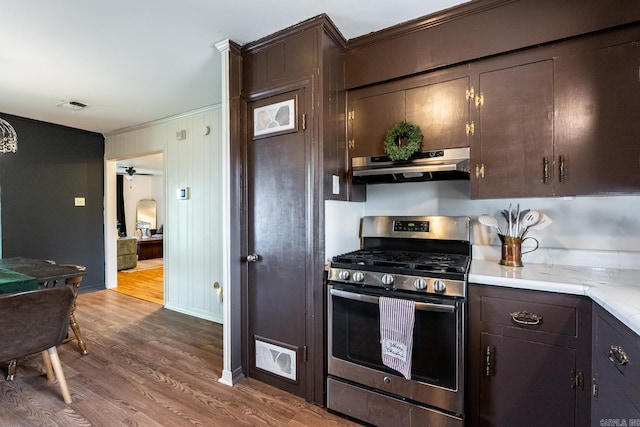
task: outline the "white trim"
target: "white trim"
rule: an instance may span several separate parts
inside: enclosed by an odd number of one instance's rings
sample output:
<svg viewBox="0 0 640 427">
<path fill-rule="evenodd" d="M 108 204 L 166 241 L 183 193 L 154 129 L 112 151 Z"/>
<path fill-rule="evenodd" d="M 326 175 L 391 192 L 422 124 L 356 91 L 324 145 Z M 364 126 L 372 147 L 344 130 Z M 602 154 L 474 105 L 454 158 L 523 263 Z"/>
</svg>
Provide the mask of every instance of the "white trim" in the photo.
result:
<svg viewBox="0 0 640 427">
<path fill-rule="evenodd" d="M 104 213 L 105 259 L 105 288 L 110 289 L 117 287 L 117 243 L 118 235 L 116 225 L 117 216 L 116 213 L 116 194 L 117 190 L 116 179 L 116 161 L 104 158 L 104 190 L 103 209 Z"/>
<path fill-rule="evenodd" d="M 103 134 L 106 137 L 114 136 L 120 134 L 129 132 L 154 126 L 162 123 L 169 122 L 182 118 L 212 110 L 216 108 L 220 107 L 221 103 L 212 105 L 189 111 L 172 116 L 167 117 L 149 122 L 144 123 L 120 129 L 108 132 Z"/>
<path fill-rule="evenodd" d="M 231 212 L 230 197 L 231 193 L 230 182 L 230 95 L 229 91 L 230 59 L 230 40 L 224 40 L 214 44 L 221 54 L 221 79 L 222 89 L 221 130 L 222 204 L 222 287 L 227 289 L 224 293 L 225 297 L 223 303 L 223 365 L 222 376 L 218 382 L 231 386 L 242 377 L 232 371 L 231 331 L 240 325 L 232 325 L 231 318 L 231 301 L 233 293 L 228 290 L 231 285 L 230 280 L 231 275 L 230 254 L 230 245 Z"/>
<path fill-rule="evenodd" d="M 218 316 L 212 316 L 209 312 L 203 311 L 194 310 L 190 307 L 183 307 L 178 305 L 170 304 L 165 304 L 164 308 L 177 312 L 195 317 L 206 320 L 221 324 L 224 320 Z"/>
</svg>

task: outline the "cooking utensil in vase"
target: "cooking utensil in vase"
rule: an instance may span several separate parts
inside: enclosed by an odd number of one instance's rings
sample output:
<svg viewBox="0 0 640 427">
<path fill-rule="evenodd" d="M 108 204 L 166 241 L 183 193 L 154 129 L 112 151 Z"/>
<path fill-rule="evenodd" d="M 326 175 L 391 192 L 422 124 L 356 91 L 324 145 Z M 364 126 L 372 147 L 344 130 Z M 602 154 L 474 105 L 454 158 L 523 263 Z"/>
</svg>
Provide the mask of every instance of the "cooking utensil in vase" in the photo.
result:
<svg viewBox="0 0 640 427">
<path fill-rule="evenodd" d="M 536 224 L 540 221 L 540 211 L 535 210 L 531 210 L 528 214 L 524 216 L 521 224 L 523 228 L 519 233 L 519 237 L 523 238 L 529 228 Z"/>
<path fill-rule="evenodd" d="M 529 227 L 530 229 L 537 230 L 543 229 L 549 226 L 552 222 L 552 221 L 547 215 L 542 212 L 540 212 L 540 217 L 537 223 Z"/>
<path fill-rule="evenodd" d="M 497 219 L 494 217 L 486 214 L 482 214 L 478 219 L 478 220 L 481 224 L 486 226 L 495 228 L 498 232 L 499 234 L 503 234 L 499 226 L 498 227 Z"/>
</svg>

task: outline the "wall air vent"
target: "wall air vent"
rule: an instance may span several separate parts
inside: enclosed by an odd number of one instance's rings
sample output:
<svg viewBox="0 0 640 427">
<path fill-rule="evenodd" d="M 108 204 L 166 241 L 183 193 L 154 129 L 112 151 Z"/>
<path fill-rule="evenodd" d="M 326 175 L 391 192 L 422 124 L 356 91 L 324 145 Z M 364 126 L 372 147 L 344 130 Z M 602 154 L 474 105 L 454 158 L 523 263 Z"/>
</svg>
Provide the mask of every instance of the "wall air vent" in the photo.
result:
<svg viewBox="0 0 640 427">
<path fill-rule="evenodd" d="M 88 105 L 78 101 L 72 100 L 66 100 L 68 101 L 63 101 L 58 104 L 57 105 L 57 106 L 70 109 L 74 112 L 77 111 L 82 110 L 88 107 Z"/>
</svg>

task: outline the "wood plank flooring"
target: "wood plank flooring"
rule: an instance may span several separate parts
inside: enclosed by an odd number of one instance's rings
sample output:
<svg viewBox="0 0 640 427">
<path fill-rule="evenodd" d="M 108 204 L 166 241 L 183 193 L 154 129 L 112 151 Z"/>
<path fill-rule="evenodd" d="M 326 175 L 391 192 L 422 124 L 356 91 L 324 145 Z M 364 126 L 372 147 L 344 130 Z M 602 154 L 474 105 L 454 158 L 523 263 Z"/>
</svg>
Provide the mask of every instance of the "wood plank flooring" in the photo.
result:
<svg viewBox="0 0 640 427">
<path fill-rule="evenodd" d="M 232 388 L 218 383 L 222 368 L 222 325 L 167 310 L 156 304 L 109 290 L 79 294 L 76 314 L 89 350 L 89 355 L 80 356 L 75 341 L 59 346 L 59 353 L 73 400 L 71 405 L 64 404 L 57 383 L 47 383 L 39 354 L 20 360 L 16 381 L 10 382 L 0 379 L 0 427 L 42 426 L 176 426 L 286 426 L 290 427 L 351 426 L 359 425 L 328 412 L 297 397 L 246 377 Z"/>
<path fill-rule="evenodd" d="M 118 284 L 115 291 L 158 304 L 164 305 L 163 280 L 163 266 L 157 267 L 138 270 L 126 270 L 118 272 Z"/>
</svg>

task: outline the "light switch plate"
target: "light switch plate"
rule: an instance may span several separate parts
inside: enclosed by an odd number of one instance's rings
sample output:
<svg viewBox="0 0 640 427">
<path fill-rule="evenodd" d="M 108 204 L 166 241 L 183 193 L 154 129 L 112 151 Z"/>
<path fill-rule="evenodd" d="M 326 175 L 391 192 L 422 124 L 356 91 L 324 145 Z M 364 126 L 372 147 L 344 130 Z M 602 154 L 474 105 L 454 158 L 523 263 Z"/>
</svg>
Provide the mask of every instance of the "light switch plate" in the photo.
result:
<svg viewBox="0 0 640 427">
<path fill-rule="evenodd" d="M 333 194 L 336 195 L 340 194 L 340 183 L 339 176 L 337 175 L 333 175 Z"/>
</svg>

